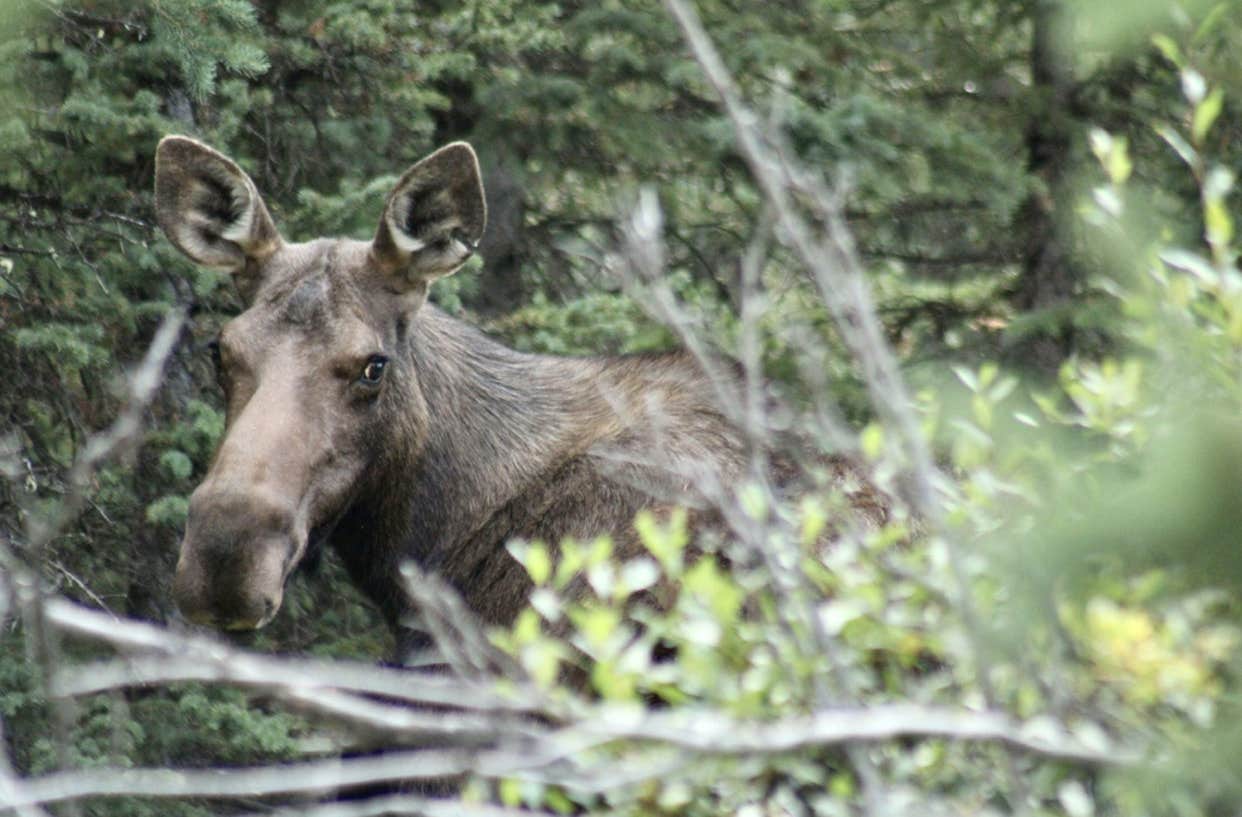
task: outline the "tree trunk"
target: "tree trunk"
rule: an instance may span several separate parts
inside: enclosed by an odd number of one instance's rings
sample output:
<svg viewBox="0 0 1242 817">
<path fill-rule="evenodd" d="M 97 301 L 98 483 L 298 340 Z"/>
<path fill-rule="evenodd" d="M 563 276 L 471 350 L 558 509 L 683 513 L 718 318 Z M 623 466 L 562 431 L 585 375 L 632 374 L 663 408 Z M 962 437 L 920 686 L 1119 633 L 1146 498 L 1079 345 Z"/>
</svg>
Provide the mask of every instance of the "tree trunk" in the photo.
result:
<svg viewBox="0 0 1242 817">
<path fill-rule="evenodd" d="M 1016 341 L 1008 352 L 1011 361 L 1041 372 L 1052 374 L 1074 347 L 1074 326 L 1068 311 L 1081 290 L 1082 274 L 1072 258 L 1068 222 L 1071 210 L 1070 179 L 1075 123 L 1071 112 L 1074 72 L 1070 50 L 1068 18 L 1062 0 L 1033 0 L 1031 63 L 1034 102 L 1026 131 L 1027 165 L 1037 184 L 1020 211 L 1018 227 L 1025 235 L 1023 274 L 1012 296 L 1013 307 L 1033 318 L 1035 324 Z"/>
</svg>

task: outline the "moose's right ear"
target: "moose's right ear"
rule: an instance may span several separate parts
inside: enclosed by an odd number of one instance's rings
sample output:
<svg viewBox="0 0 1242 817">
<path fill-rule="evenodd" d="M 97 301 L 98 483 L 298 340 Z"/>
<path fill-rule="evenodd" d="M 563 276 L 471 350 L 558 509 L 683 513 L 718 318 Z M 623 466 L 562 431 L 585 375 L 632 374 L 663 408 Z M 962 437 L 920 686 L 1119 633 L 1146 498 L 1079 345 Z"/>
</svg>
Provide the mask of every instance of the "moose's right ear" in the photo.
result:
<svg viewBox="0 0 1242 817">
<path fill-rule="evenodd" d="M 247 260 L 263 261 L 284 243 L 252 180 L 236 163 L 206 145 L 185 136 L 166 136 L 159 144 L 156 155 L 155 202 L 157 220 L 170 241 L 197 264 L 243 273 Z"/>
</svg>

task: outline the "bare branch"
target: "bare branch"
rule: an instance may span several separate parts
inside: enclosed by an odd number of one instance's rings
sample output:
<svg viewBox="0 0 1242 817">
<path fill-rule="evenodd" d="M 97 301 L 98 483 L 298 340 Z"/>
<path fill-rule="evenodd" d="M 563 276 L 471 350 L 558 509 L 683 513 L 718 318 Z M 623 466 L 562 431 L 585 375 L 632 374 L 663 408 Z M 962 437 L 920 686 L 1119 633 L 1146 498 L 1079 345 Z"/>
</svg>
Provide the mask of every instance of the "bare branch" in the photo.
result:
<svg viewBox="0 0 1242 817">
<path fill-rule="evenodd" d="M 373 798 L 361 801 L 344 801 L 312 806 L 300 805 L 296 807 L 271 811 L 251 812 L 235 817 L 376 817 L 393 814 L 415 814 L 430 817 L 531 817 L 555 817 L 551 812 L 511 809 L 481 804 L 471 804 L 456 800 L 441 800 L 411 795 L 393 795 Z"/>
<path fill-rule="evenodd" d="M 215 798 L 256 797 L 321 792 L 357 785 L 446 778 L 470 772 L 475 764 L 472 754 L 464 751 L 413 750 L 387 753 L 381 756 L 350 759 L 336 759 L 235 769 L 179 770 L 160 768 L 102 768 L 54 773 L 25 781 L 24 787 L 5 805 L 10 808 L 62 802 L 96 797 Z"/>
<path fill-rule="evenodd" d="M 642 287 L 630 287 L 631 294 L 657 319 L 674 332 L 682 345 L 693 357 L 698 366 L 708 378 L 714 392 L 716 408 L 739 428 L 749 429 L 745 415 L 738 407 L 745 404 L 735 378 L 727 371 L 719 356 L 710 348 L 685 311 L 680 306 L 664 278 L 663 214 L 654 190 L 644 187 L 628 217 L 621 225 L 622 246 L 632 279 L 636 279 Z"/>
<path fill-rule="evenodd" d="M 401 565 L 404 589 L 419 612 L 419 623 L 427 629 L 434 639 L 436 646 L 459 677 L 479 682 L 485 682 L 501 677 L 512 679 L 525 678 L 525 673 L 519 664 L 506 654 L 497 649 L 486 636 L 478 619 L 467 607 L 457 592 L 436 575 L 424 571 L 411 561 Z"/>
<path fill-rule="evenodd" d="M 783 235 L 811 273 L 844 341 L 861 366 L 874 408 L 899 432 L 909 462 L 915 487 L 911 500 L 920 514 L 930 520 L 938 520 L 941 514 L 933 493 L 938 474 L 897 368 L 896 360 L 884 339 L 856 252 L 837 201 L 823 193 L 823 185 L 809 183 L 809 175 L 796 166 L 775 130 L 762 131 L 759 118 L 744 105 L 733 81 L 695 13 L 681 0 L 665 0 L 665 5 L 681 27 L 685 39 L 732 121 L 741 151 L 772 210 Z M 822 240 L 798 213 L 790 194 L 790 188 L 815 192 L 816 214 L 829 226 L 828 237 Z"/>
<path fill-rule="evenodd" d="M 604 712 L 565 731 L 580 747 L 583 736 L 592 736 L 603 742 L 618 740 L 641 740 L 654 741 L 707 754 L 744 755 L 787 752 L 805 748 L 909 738 L 935 738 L 999 742 L 1039 756 L 1101 766 L 1134 765 L 1142 756 L 1133 750 L 1089 747 L 1069 737 L 1064 728 L 1048 723 L 1025 728 L 1003 713 L 902 704 L 824 710 L 807 716 L 762 723 L 739 721 L 718 712 L 692 713 L 674 712 L 632 717 L 627 724 L 626 713 Z"/>
<path fill-rule="evenodd" d="M 21 807 L 93 797 L 117 796 L 218 798 L 319 792 L 347 786 L 447 777 L 474 772 L 489 777 L 521 776 L 523 771 L 541 768 L 586 749 L 621 740 L 654 742 L 706 755 L 780 754 L 803 749 L 912 738 L 933 738 L 998 742 L 1042 757 L 1100 766 L 1132 765 L 1141 759 L 1137 752 L 1086 747 L 1056 728 L 1024 729 L 1005 714 L 901 705 L 823 711 L 810 716 L 763 723 L 740 722 L 718 712 L 649 714 L 640 709 L 601 708 L 571 727 L 539 739 L 518 742 L 522 748 L 476 752 L 428 750 L 391 752 L 379 757 L 322 761 L 230 770 L 98 769 L 56 773 L 27 781 L 9 792 L 8 807 Z M 554 779 L 573 787 L 579 777 L 565 768 Z"/>
<path fill-rule="evenodd" d="M 161 323 L 142 361 L 130 375 L 128 398 L 119 416 L 107 429 L 89 438 L 77 458 L 66 479 L 69 489 L 56 515 L 49 522 L 33 523 L 29 538 L 31 551 L 37 558 L 49 542 L 56 538 L 81 510 L 87 499 L 88 488 L 95 473 L 101 464 L 140 443 L 144 416 L 162 384 L 164 367 L 175 346 L 187 318 L 186 307 L 178 306 L 170 309 Z"/>
<path fill-rule="evenodd" d="M 759 119 L 743 102 L 737 87 L 694 11 L 682 0 L 663 0 L 678 24 L 690 49 L 719 98 L 732 123 L 741 153 L 774 213 L 783 236 L 809 270 L 847 348 L 860 364 L 873 408 L 898 435 L 910 473 L 909 501 L 931 533 L 942 528 L 942 510 L 936 493 L 945 480 L 936 467 L 892 353 L 884 337 L 865 279 L 861 262 L 838 197 L 831 194 L 821 178 L 802 167 L 777 128 L 762 128 Z M 972 645 L 978 682 L 988 707 L 995 708 L 998 700 L 990 678 L 991 662 L 983 639 L 963 558 L 953 540 L 943 540 L 956 588 L 955 604 Z M 795 191 L 808 200 L 818 222 L 823 225 L 822 235 L 801 217 L 791 193 Z M 1007 773 L 1015 801 L 1024 802 L 1026 786 L 1010 756 Z"/>
<path fill-rule="evenodd" d="M 525 693 L 519 689 L 512 699 L 499 697 L 491 688 L 460 678 L 397 670 L 341 661 L 323 661 L 271 657 L 240 650 L 207 636 L 172 632 L 144 622 L 115 618 L 60 599 L 47 599 L 46 614 L 48 622 L 66 632 L 90 638 L 126 651 L 153 652 L 155 656 L 130 658 L 68 669 L 55 675 L 52 690 L 63 697 L 90 694 L 121 687 L 183 681 L 216 681 L 274 691 L 286 690 L 301 695 L 334 688 L 358 695 L 371 695 L 402 702 L 507 713 L 530 711 L 522 702 Z"/>
<path fill-rule="evenodd" d="M 28 649 L 33 661 L 39 668 L 39 682 L 48 698 L 52 698 L 49 684 L 53 672 L 61 664 L 59 642 L 45 620 L 45 586 L 37 570 L 46 561 L 48 545 L 75 519 L 87 502 L 91 482 L 100 465 L 108 459 L 140 444 L 144 417 L 162 382 L 165 364 L 172 353 L 187 317 L 186 307 L 178 306 L 169 310 L 158 329 L 141 363 L 130 375 L 128 399 L 119 416 L 107 429 L 90 437 L 80 452 L 67 478 L 68 489 L 55 514 L 48 519 L 30 513 L 27 528 L 28 548 L 24 565 L 5 542 L 0 543 L 0 566 L 7 572 L 22 620 Z M 70 760 L 69 737 L 74 716 L 69 702 L 62 700 L 52 707 L 52 723 L 60 765 L 67 766 Z"/>
</svg>

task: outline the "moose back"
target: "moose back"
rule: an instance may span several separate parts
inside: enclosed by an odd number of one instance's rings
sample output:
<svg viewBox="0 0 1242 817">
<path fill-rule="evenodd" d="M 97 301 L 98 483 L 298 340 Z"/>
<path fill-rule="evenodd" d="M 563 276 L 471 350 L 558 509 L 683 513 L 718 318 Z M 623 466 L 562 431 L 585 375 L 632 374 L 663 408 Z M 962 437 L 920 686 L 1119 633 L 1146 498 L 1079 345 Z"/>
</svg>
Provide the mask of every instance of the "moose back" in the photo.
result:
<svg viewBox="0 0 1242 817">
<path fill-rule="evenodd" d="M 192 495 L 174 583 L 177 604 L 190 620 L 233 631 L 262 627 L 277 613 L 288 576 L 308 553 L 327 543 L 339 553 L 353 579 L 396 628 L 408 610 L 399 566 L 408 559 L 446 579 L 484 621 L 509 623 L 526 602 L 530 581 L 503 546 L 511 537 L 555 542 L 611 534 L 622 557 L 640 547 L 630 525 L 637 509 L 682 501 L 699 478 L 726 485 L 738 475 L 743 457 L 741 436 L 714 405 L 712 386 L 685 355 L 567 358 L 516 353 L 427 303 L 428 286 L 469 259 L 483 232 L 487 213 L 475 151 L 462 142 L 445 146 L 408 169 L 389 194 L 372 241 L 326 238 L 296 244 L 282 238 L 252 180 L 231 160 L 194 139 L 171 135 L 160 142 L 156 158 L 157 220 L 172 243 L 197 263 L 230 271 L 247 308 L 211 344 L 226 405 L 226 430 L 207 475 Z"/>
</svg>

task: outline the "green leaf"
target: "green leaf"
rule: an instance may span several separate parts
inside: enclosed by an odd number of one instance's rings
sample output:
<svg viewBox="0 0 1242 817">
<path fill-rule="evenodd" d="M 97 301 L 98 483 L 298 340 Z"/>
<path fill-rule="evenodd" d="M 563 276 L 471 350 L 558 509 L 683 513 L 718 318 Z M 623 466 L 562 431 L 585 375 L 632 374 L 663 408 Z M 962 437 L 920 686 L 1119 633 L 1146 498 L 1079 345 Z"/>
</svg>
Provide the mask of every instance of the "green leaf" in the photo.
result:
<svg viewBox="0 0 1242 817">
<path fill-rule="evenodd" d="M 879 459 L 883 451 L 885 435 L 883 427 L 878 423 L 873 422 L 868 424 L 861 433 L 859 439 L 861 452 L 867 460 L 875 462 Z"/>
<path fill-rule="evenodd" d="M 1105 166 L 1106 171 L 1112 183 L 1119 186 L 1125 183 L 1129 178 L 1132 172 L 1133 166 L 1129 156 L 1127 142 L 1122 136 L 1113 140 Z"/>
<path fill-rule="evenodd" d="M 538 586 L 546 583 L 551 573 L 551 560 L 546 546 L 541 542 L 530 543 L 526 551 L 524 564 L 533 582 Z"/>
<path fill-rule="evenodd" d="M 498 794 L 503 805 L 513 808 L 522 805 L 522 781 L 514 778 L 503 778 L 498 785 Z"/>
<path fill-rule="evenodd" d="M 1173 39 L 1166 35 L 1158 33 L 1152 36 L 1152 43 L 1168 61 L 1180 67 L 1182 63 L 1182 59 L 1181 50 Z"/>
<path fill-rule="evenodd" d="M 971 391 L 977 391 L 979 387 L 978 379 L 973 371 L 961 365 L 954 365 L 951 368 L 956 377 Z"/>
<path fill-rule="evenodd" d="M 543 585 L 551 571 L 551 565 L 546 546 L 540 542 L 529 542 L 520 539 L 507 542 L 505 546 L 510 555 L 523 567 L 536 585 Z"/>
<path fill-rule="evenodd" d="M 706 556 L 699 559 L 685 574 L 683 580 L 683 587 L 711 610 L 719 623 L 730 627 L 736 620 L 741 608 L 743 592 L 735 583 L 730 575 L 720 570 L 715 561 Z"/>
<path fill-rule="evenodd" d="M 586 553 L 581 544 L 572 539 L 565 539 L 561 544 L 554 582 L 554 586 L 558 589 L 564 589 L 569 582 L 578 575 L 585 564 L 587 558 Z"/>
<path fill-rule="evenodd" d="M 1205 224 L 1207 239 L 1212 245 L 1222 247 L 1229 244 L 1233 236 L 1233 222 L 1225 207 L 1219 202 L 1209 202 L 1205 207 Z"/>
<path fill-rule="evenodd" d="M 1172 147 L 1185 163 L 1193 168 L 1197 167 L 1199 159 L 1197 151 L 1179 134 L 1169 126 L 1161 124 L 1155 127 L 1157 134 Z"/>
<path fill-rule="evenodd" d="M 620 628 L 621 620 L 621 613 L 612 607 L 598 604 L 594 604 L 571 611 L 570 616 L 579 634 L 583 637 L 586 647 L 597 657 L 603 652 Z"/>
<path fill-rule="evenodd" d="M 752 519 L 759 521 L 766 519 L 770 509 L 767 495 L 763 488 L 752 482 L 747 482 L 741 486 L 738 492 L 738 501 L 744 512 Z"/>
<path fill-rule="evenodd" d="M 978 389 L 981 390 L 987 389 L 995 379 L 999 372 L 999 367 L 995 362 L 989 361 L 981 365 L 978 378 Z"/>
<path fill-rule="evenodd" d="M 1200 103 L 1195 106 L 1192 122 L 1192 140 L 1197 144 L 1201 143 L 1221 112 L 1223 104 L 1224 95 L 1222 89 L 1216 87 Z"/>
<path fill-rule="evenodd" d="M 1206 259 L 1196 253 L 1178 248 L 1168 248 L 1159 253 L 1160 260 L 1169 267 L 1189 273 L 1207 285 L 1214 287 L 1219 283 L 1219 274 L 1215 267 Z"/>
<path fill-rule="evenodd" d="M 799 505 L 799 516 L 801 521 L 800 532 L 800 541 L 804 546 L 808 546 L 815 542 L 827 527 L 828 515 L 823 503 L 815 497 L 807 496 L 802 499 Z"/>
<path fill-rule="evenodd" d="M 1196 43 L 1203 41 L 1207 36 L 1215 31 L 1220 27 L 1223 20 L 1236 9 L 1236 4 L 1231 2 L 1219 2 L 1205 15 L 1196 30 L 1193 38 Z"/>
<path fill-rule="evenodd" d="M 684 508 L 676 508 L 669 514 L 666 524 L 661 524 L 655 514 L 647 510 L 640 511 L 635 517 L 634 526 L 644 547 L 657 559 L 667 576 L 674 577 L 680 574 L 684 551 L 689 541 L 687 514 Z"/>
</svg>

